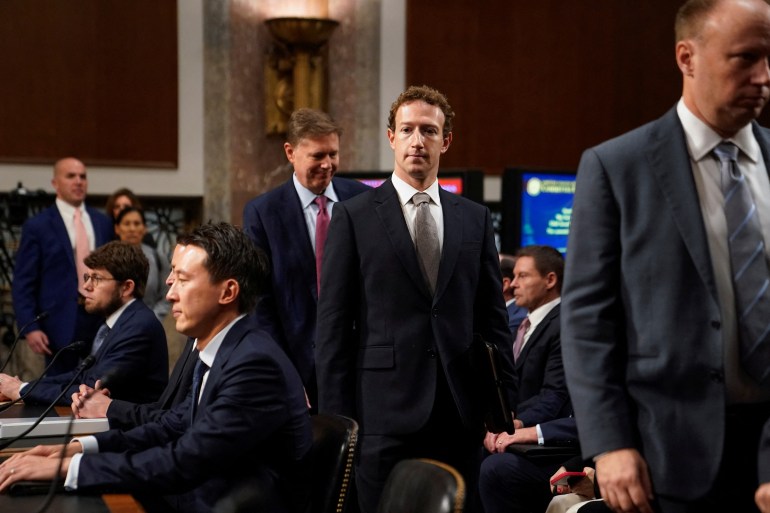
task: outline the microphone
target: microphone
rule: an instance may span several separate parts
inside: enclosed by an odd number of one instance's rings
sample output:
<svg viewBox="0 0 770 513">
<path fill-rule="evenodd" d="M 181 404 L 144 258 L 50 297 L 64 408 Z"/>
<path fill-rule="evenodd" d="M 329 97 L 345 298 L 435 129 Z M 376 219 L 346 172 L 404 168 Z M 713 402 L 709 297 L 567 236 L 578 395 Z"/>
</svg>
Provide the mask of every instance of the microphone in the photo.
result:
<svg viewBox="0 0 770 513">
<path fill-rule="evenodd" d="M 82 341 L 76 341 L 55 353 L 51 361 L 46 367 L 40 377 L 33 381 L 25 390 L 24 394 L 18 398 L 6 404 L 0 406 L 0 413 L 8 409 L 12 406 L 18 403 L 28 396 L 34 389 L 42 378 L 44 378 L 51 367 L 56 361 L 59 355 L 68 350 L 82 351 L 86 347 L 86 343 Z"/>
<path fill-rule="evenodd" d="M 95 363 L 96 359 L 93 355 L 89 355 L 81 362 L 72 378 L 66 385 L 61 392 L 37 419 L 32 425 L 23 432 L 16 436 L 0 443 L 0 450 L 4 449 L 13 443 L 24 437 L 40 424 L 40 423 L 45 417 L 54 407 L 85 370 L 91 367 Z"/>
<path fill-rule="evenodd" d="M 43 311 L 30 321 L 24 325 L 22 327 L 18 332 L 12 344 L 10 349 L 9 354 L 6 360 L 0 368 L 0 372 L 1 374 L 10 361 L 14 351 L 22 335 L 26 329 L 31 325 L 35 323 L 48 317 L 48 311 Z"/>
</svg>

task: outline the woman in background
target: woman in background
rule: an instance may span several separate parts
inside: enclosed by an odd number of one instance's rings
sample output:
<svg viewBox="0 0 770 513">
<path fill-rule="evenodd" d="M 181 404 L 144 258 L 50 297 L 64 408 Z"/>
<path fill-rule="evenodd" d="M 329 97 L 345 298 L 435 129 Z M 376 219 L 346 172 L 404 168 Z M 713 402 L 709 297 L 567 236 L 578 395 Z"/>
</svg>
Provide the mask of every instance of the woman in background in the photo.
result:
<svg viewBox="0 0 770 513">
<path fill-rule="evenodd" d="M 115 223 L 120 212 L 122 210 L 128 207 L 133 207 L 137 209 L 142 209 L 141 202 L 134 192 L 127 188 L 121 188 L 112 193 L 107 199 L 105 207 L 105 212 L 113 221 Z"/>
<path fill-rule="evenodd" d="M 118 212 L 115 222 L 115 232 L 119 239 L 123 242 L 140 246 L 149 262 L 149 272 L 143 302 L 154 311 L 158 319 L 162 321 L 170 309 L 170 304 L 165 298 L 168 288 L 165 281 L 170 272 L 170 265 L 168 259 L 162 256 L 153 248 L 142 242 L 147 231 L 145 218 L 142 210 L 134 207 L 127 207 Z"/>
</svg>

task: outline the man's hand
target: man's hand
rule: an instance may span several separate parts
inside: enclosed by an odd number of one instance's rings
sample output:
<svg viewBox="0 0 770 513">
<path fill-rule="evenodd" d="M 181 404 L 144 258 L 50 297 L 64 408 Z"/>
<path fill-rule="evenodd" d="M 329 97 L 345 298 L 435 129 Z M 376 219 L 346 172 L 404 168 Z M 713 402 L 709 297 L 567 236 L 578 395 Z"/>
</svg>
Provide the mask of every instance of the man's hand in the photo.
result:
<svg viewBox="0 0 770 513">
<path fill-rule="evenodd" d="M 507 447 L 512 444 L 529 444 L 538 443 L 538 439 L 536 427 L 525 427 L 517 428 L 513 435 L 511 435 L 504 433 L 499 434 L 494 445 L 494 452 L 502 453 L 505 452 Z"/>
<path fill-rule="evenodd" d="M 761 513 L 770 513 L 770 483 L 764 483 L 760 485 L 755 494 L 755 501 Z"/>
<path fill-rule="evenodd" d="M 24 336 L 31 350 L 36 353 L 41 354 L 51 355 L 52 353 L 49 347 L 49 341 L 47 335 L 41 330 L 35 330 L 29 332 Z"/>
<path fill-rule="evenodd" d="M 495 453 L 495 447 L 497 439 L 500 436 L 497 433 L 487 432 L 483 444 L 486 450 L 491 453 Z"/>
<path fill-rule="evenodd" d="M 80 385 L 79 391 L 71 395 L 72 402 L 71 407 L 75 418 L 105 418 L 107 410 L 112 400 L 109 396 L 109 390 L 100 388 L 101 382 L 97 380 L 95 389 L 83 384 Z"/>
<path fill-rule="evenodd" d="M 22 383 L 18 378 L 5 374 L 0 374 L 0 399 L 15 400 L 19 398 L 20 394 L 19 390 Z"/>
<path fill-rule="evenodd" d="M 596 474 L 602 495 L 606 503 L 613 511 L 628 513 L 632 512 L 647 513 L 653 512 L 650 502 L 653 497 L 651 483 L 646 463 L 640 454 L 636 449 L 620 449 L 613 451 L 607 452 L 596 460 Z"/>
<path fill-rule="evenodd" d="M 0 465 L 0 492 L 5 492 L 11 484 L 19 481 L 30 480 L 52 480 L 57 474 L 62 477 L 66 477 L 67 471 L 71 458 L 65 458 L 60 467 L 59 462 L 59 458 L 51 458 L 24 453 L 15 455 Z"/>
</svg>

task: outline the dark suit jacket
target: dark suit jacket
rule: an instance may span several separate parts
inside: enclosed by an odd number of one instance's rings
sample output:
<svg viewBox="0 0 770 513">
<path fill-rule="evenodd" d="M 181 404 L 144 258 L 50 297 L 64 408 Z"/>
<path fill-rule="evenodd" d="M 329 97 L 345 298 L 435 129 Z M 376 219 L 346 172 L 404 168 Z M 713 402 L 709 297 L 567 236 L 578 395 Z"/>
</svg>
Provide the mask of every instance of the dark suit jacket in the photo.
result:
<svg viewBox="0 0 770 513">
<path fill-rule="evenodd" d="M 198 357 L 198 349 L 193 349 L 194 339 L 189 337 L 173 369 L 167 385 L 160 397 L 156 402 L 145 404 L 140 404 L 118 399 L 113 399 L 108 407 L 106 414 L 111 428 L 124 430 L 157 420 L 168 410 L 185 400 L 191 387 L 194 368 Z"/>
<path fill-rule="evenodd" d="M 271 284 L 257 306 L 255 317 L 258 327 L 267 330 L 287 352 L 297 368 L 304 383 L 310 390 L 315 390 L 315 376 L 314 351 L 316 323 L 317 283 L 315 258 L 301 204 L 291 177 L 286 183 L 252 200 L 244 207 L 243 220 L 244 230 L 257 247 L 265 251 L 270 258 L 272 269 Z M 331 182 L 340 201 L 344 201 L 370 188 L 354 180 L 335 177 Z M 332 210 L 332 217 L 336 214 L 337 204 Z"/>
<path fill-rule="evenodd" d="M 508 315 L 508 325 L 511 332 L 515 340 L 516 334 L 517 336 L 517 331 L 523 319 L 527 316 L 527 312 L 526 308 L 518 307 L 514 301 L 509 305 L 506 308 Z"/>
<path fill-rule="evenodd" d="M 648 462 L 655 492 L 690 501 L 711 489 L 722 457 L 726 396 L 720 310 L 708 242 L 683 130 L 674 108 L 658 120 L 584 152 L 579 168 L 567 255 L 562 308 L 564 366 L 580 432 L 581 446 L 586 457 L 620 448 L 637 447 Z M 769 132 L 754 123 L 754 131 L 768 168 Z"/>
<path fill-rule="evenodd" d="M 474 431 L 483 427 L 479 383 L 470 366 L 469 351 L 475 332 L 497 346 L 503 356 L 506 380 L 512 379 L 512 350 L 502 294 L 502 284 L 489 211 L 485 207 L 442 190 L 440 194 L 444 219 L 444 240 L 435 295 L 431 295 L 424 280 L 396 191 L 389 179 L 379 187 L 335 206 L 324 254 L 316 352 L 320 411 L 355 417 L 367 434 L 401 434 L 417 432 L 425 423 L 432 411 L 437 385 L 437 356 L 440 361 L 463 423 Z"/>
<path fill-rule="evenodd" d="M 265 332 L 254 330 L 249 320 L 243 318 L 231 328 L 219 349 L 212 366 L 192 424 L 190 408 L 192 394 L 184 401 L 165 413 L 160 419 L 128 431 L 112 430 L 96 435 L 101 453 L 83 456 L 79 469 L 78 490 L 87 492 L 111 487 L 151 496 L 167 495 L 179 512 L 210 512 L 220 498 L 237 488 L 246 480 L 256 479 L 256 485 L 262 485 L 271 505 L 264 511 L 288 511 L 287 504 L 295 500 L 306 505 L 308 476 L 304 475 L 306 468 L 305 457 L 312 443 L 311 425 L 300 378 L 285 354 Z"/>
<path fill-rule="evenodd" d="M 554 445 L 566 442 L 578 444 L 578 433 L 576 423 L 574 417 L 563 417 L 539 424 L 544 441 L 544 445 Z"/>
<path fill-rule="evenodd" d="M 111 382 L 107 385 L 113 397 L 143 403 L 156 400 L 166 385 L 168 378 L 168 352 L 164 329 L 153 312 L 138 298 L 124 310 L 108 334 L 96 355 L 96 363 L 72 384 L 57 404 L 64 405 L 71 405 L 71 395 L 78 391 L 79 384 L 83 383 L 93 387 L 96 381 L 108 375 Z M 24 400 L 28 403 L 37 404 L 51 404 L 77 372 L 74 369 L 73 371 L 40 379 Z M 27 386 L 33 387 L 34 382 Z"/>
<path fill-rule="evenodd" d="M 48 336 L 52 351 L 57 350 L 77 340 L 82 340 L 90 343 L 103 319 L 86 313 L 82 306 L 78 306 L 78 282 L 72 246 L 63 221 L 57 207 L 53 205 L 27 221 L 23 225 L 20 245 L 16 254 L 12 292 L 14 311 L 18 327 L 30 322 L 39 314 L 45 311 L 49 314 L 48 318 L 28 326 L 25 332 L 41 329 Z M 96 248 L 112 240 L 114 233 L 112 223 L 105 215 L 94 209 L 86 207 L 94 229 Z"/>
<path fill-rule="evenodd" d="M 562 361 L 560 331 L 560 305 L 556 305 L 538 325 L 523 348 L 520 356 L 514 365 L 515 400 L 513 404 L 516 417 L 523 422 L 525 426 L 531 426 L 570 415 L 571 409 Z"/>
</svg>

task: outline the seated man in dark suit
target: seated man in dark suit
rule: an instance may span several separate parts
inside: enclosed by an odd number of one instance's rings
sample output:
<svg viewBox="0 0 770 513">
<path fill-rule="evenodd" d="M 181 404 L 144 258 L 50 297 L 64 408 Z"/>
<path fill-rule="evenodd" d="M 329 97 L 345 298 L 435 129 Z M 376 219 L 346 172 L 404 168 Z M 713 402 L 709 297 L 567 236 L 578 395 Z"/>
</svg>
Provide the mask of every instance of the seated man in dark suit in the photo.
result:
<svg viewBox="0 0 770 513">
<path fill-rule="evenodd" d="M 81 379 L 66 388 L 76 375 L 76 370 L 42 378 L 32 383 L 23 383 L 17 378 L 0 373 L 0 391 L 5 398 L 16 399 L 23 394 L 25 403 L 50 405 L 60 396 L 57 404 L 68 405 L 80 382 L 93 386 L 103 375 L 116 376 L 111 392 L 115 397 L 142 403 L 156 400 L 166 385 L 168 377 L 168 357 L 166 337 L 162 326 L 155 315 L 142 301 L 149 267 L 147 259 L 139 248 L 115 241 L 98 248 L 85 258 L 84 309 L 90 314 L 100 316 L 105 320 L 94 339 L 91 350 L 96 363 L 82 374 Z"/>
<path fill-rule="evenodd" d="M 72 394 L 72 408 L 75 418 L 107 418 L 111 428 L 127 430 L 152 421 L 158 420 L 164 413 L 186 399 L 192 384 L 193 372 L 198 356 L 194 338 L 189 338 L 186 343 L 177 361 L 169 379 L 168 384 L 158 400 L 154 402 L 142 404 L 113 398 L 109 392 L 109 383 L 105 389 L 101 386 L 106 384 L 98 381 L 95 388 L 82 383 L 78 392 Z"/>
<path fill-rule="evenodd" d="M 548 503 L 548 489 L 545 494 L 531 492 L 557 469 L 560 463 L 534 463 L 522 455 L 504 452 L 509 445 L 517 443 L 541 443 L 552 438 L 575 442 L 577 434 L 571 414 L 571 405 L 563 371 L 560 342 L 560 295 L 564 263 L 561 254 L 553 248 L 546 246 L 529 246 L 518 251 L 514 272 L 513 291 L 518 306 L 526 308 L 529 313 L 518 329 L 513 348 L 516 391 L 514 407 L 516 431 L 514 435 L 489 433 L 485 439 L 484 446 L 491 454 L 482 462 L 479 485 L 481 497 L 486 513 L 544 510 Z"/>
<path fill-rule="evenodd" d="M 199 355 L 189 399 L 165 413 L 159 420 L 128 431 L 113 430 L 75 440 L 66 447 L 66 458 L 61 468 L 56 458 L 48 458 L 62 448 L 38 446 L 27 454 L 16 455 L 0 465 L 0 492 L 18 480 L 50 479 L 56 474 L 66 477 L 65 487 L 87 493 L 115 488 L 135 495 L 152 511 L 211 512 L 220 499 L 247 485 L 257 491 L 263 502 L 257 511 L 305 511 L 308 495 L 307 456 L 312 443 L 311 425 L 300 377 L 280 347 L 266 333 L 254 329 L 246 316 L 253 308 L 269 271 L 265 254 L 257 250 L 243 232 L 226 223 L 201 226 L 188 235 L 179 236 L 173 257 L 168 296 L 178 331 L 195 338 Z"/>
</svg>

